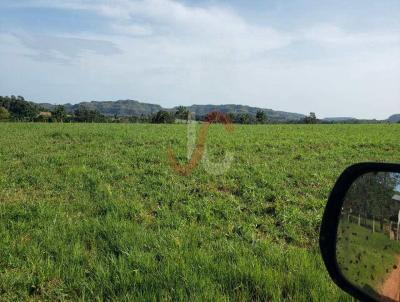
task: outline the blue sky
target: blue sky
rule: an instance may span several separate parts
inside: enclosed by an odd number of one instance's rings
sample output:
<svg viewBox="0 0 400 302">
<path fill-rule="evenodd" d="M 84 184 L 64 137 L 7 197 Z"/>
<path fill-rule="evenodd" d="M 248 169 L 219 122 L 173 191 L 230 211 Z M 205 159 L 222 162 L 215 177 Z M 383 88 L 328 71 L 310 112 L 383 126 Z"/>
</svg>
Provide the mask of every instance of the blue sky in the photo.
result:
<svg viewBox="0 0 400 302">
<path fill-rule="evenodd" d="M 64 1 L 48 0 L 1 0 L 0 5 L 0 65 L 4 71 L 0 76 L 0 95 L 22 95 L 33 101 L 58 103 L 97 100 L 135 99 L 171 107 L 176 105 L 236 103 L 301 113 L 316 112 L 318 116 L 352 116 L 362 118 L 385 118 L 394 113 L 400 113 L 400 1 L 299 1 L 275 1 L 213 0 L 197 1 L 147 0 L 143 1 L 123 0 Z"/>
</svg>

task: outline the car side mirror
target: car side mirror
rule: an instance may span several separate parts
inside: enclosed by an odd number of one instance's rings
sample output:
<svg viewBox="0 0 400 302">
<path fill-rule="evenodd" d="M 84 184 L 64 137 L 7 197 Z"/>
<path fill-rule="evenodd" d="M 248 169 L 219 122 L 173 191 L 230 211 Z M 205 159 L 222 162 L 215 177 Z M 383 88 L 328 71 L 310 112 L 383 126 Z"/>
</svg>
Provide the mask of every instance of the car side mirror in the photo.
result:
<svg viewBox="0 0 400 302">
<path fill-rule="evenodd" d="M 400 164 L 366 163 L 360 163 L 347 168 L 338 179 L 331 193 L 324 212 L 320 233 L 320 247 L 322 256 L 327 269 L 334 282 L 341 288 L 356 298 L 363 301 L 399 301 L 400 287 Z"/>
</svg>

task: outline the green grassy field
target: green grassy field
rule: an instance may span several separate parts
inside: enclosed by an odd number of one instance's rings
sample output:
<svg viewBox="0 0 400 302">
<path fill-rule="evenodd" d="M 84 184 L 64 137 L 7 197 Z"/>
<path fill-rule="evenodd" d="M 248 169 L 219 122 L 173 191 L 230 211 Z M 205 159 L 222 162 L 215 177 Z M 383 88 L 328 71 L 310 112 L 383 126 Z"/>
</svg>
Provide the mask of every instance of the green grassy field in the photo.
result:
<svg viewBox="0 0 400 302">
<path fill-rule="evenodd" d="M 282 301 L 348 301 L 352 299 L 334 286 L 325 271 L 317 244 L 320 221 L 326 200 L 336 178 L 347 165 L 361 161 L 399 162 L 399 125 L 268 125 L 236 126 L 233 133 L 227 134 L 221 126 L 212 126 L 207 141 L 208 149 L 215 160 L 221 159 L 226 151 L 234 152 L 234 161 L 226 174 L 219 176 L 208 174 L 200 164 L 191 175 L 181 176 L 172 171 L 168 163 L 167 150 L 172 146 L 183 164 L 186 156 L 186 125 L 94 124 L 12 124 L 2 123 L 0 131 L 0 300 L 68 300 L 225 301 L 229 300 Z"/>
</svg>

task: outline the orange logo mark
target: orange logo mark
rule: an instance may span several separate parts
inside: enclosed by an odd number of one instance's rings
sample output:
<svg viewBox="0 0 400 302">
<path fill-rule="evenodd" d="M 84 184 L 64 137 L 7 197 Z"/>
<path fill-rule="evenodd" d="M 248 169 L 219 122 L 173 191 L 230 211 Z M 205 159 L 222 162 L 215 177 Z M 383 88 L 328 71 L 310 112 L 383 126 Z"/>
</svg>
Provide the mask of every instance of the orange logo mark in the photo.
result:
<svg viewBox="0 0 400 302">
<path fill-rule="evenodd" d="M 230 119 L 226 114 L 219 112 L 210 112 L 205 118 L 200 129 L 199 134 L 198 140 L 187 164 L 181 165 L 177 162 L 175 154 L 172 148 L 169 148 L 168 152 L 168 156 L 170 164 L 173 170 L 178 173 L 182 175 L 187 175 L 191 173 L 195 168 L 203 157 L 205 149 L 205 144 L 208 132 L 208 129 L 211 123 L 220 123 L 224 124 L 224 128 L 229 132 L 233 132 L 234 128 L 232 123 Z"/>
</svg>

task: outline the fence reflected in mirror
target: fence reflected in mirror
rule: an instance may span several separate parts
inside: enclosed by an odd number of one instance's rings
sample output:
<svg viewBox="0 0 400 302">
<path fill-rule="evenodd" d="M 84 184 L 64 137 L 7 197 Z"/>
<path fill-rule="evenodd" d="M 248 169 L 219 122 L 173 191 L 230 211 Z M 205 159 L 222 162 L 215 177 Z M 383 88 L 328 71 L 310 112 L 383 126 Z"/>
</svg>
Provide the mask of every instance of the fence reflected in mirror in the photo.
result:
<svg viewBox="0 0 400 302">
<path fill-rule="evenodd" d="M 380 172 L 364 174 L 353 183 L 348 191 L 344 200 L 338 230 L 336 252 L 337 261 L 341 271 L 348 280 L 363 291 L 381 301 L 399 301 L 400 277 L 400 173 L 394 173 Z"/>
</svg>

